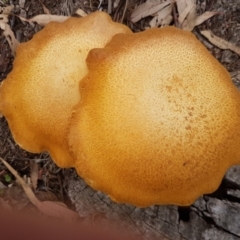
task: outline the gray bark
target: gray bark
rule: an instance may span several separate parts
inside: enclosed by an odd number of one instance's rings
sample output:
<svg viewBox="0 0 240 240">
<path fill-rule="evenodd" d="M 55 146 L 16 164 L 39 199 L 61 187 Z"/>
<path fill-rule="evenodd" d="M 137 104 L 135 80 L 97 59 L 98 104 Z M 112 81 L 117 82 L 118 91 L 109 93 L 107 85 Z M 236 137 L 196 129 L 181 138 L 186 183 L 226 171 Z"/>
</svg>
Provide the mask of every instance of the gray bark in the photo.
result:
<svg viewBox="0 0 240 240">
<path fill-rule="evenodd" d="M 130 205 L 114 203 L 108 196 L 87 186 L 85 182 L 72 172 L 67 183 L 68 187 L 68 194 L 71 200 L 75 205 L 80 216 L 84 217 L 85 221 L 92 220 L 97 216 L 101 218 L 101 222 L 118 225 L 130 232 L 142 237 L 146 240 L 151 239 L 167 239 L 178 240 L 182 239 L 195 240 L 203 239 L 204 240 L 235 240 L 240 239 L 240 205 L 239 201 L 240 183 L 240 166 L 235 166 L 228 171 L 219 189 L 213 194 L 201 197 L 192 205 L 188 207 L 168 206 L 153 206 L 146 208 L 138 208 Z"/>
</svg>

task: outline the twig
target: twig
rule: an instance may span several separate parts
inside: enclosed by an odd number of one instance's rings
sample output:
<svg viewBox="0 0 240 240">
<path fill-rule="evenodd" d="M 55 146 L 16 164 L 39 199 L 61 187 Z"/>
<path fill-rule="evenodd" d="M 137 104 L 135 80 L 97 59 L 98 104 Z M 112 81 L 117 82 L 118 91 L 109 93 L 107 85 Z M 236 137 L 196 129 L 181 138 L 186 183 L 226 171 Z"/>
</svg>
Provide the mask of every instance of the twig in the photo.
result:
<svg viewBox="0 0 240 240">
<path fill-rule="evenodd" d="M 173 10 L 173 16 L 175 25 L 178 29 L 180 27 L 179 24 L 177 13 L 177 10 L 176 3 L 174 3 Z"/>
<path fill-rule="evenodd" d="M 130 0 L 126 0 L 124 9 L 122 17 L 120 22 L 123 23 L 123 22 L 126 12 L 128 4 L 128 1 Z"/>
<path fill-rule="evenodd" d="M 96 8 L 99 10 L 100 10 L 103 0 L 100 0 L 99 3 L 98 7 Z"/>
<path fill-rule="evenodd" d="M 111 14 L 112 12 L 112 0 L 108 0 L 108 14 Z"/>
</svg>

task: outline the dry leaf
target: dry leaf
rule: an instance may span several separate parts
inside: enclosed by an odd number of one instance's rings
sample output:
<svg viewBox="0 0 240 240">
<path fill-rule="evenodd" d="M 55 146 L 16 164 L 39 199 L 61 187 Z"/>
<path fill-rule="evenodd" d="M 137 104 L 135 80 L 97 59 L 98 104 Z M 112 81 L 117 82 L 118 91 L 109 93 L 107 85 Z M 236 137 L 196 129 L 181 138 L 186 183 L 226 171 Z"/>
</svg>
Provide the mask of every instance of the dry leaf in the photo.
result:
<svg viewBox="0 0 240 240">
<path fill-rule="evenodd" d="M 20 16 L 17 16 L 23 21 L 25 21 L 30 23 L 35 22 L 37 22 L 39 25 L 44 26 L 48 24 L 49 22 L 54 21 L 58 22 L 62 22 L 69 18 L 69 16 L 57 15 L 51 15 L 50 12 L 46 14 L 41 14 L 33 17 L 29 19 L 24 18 Z M 83 10 L 79 9 L 76 12 L 78 15 L 83 17 L 87 15 Z M 48 12 L 49 11 L 45 9 L 44 12 Z"/>
<path fill-rule="evenodd" d="M 181 29 L 192 31 L 194 27 L 200 24 L 213 16 L 217 14 L 217 12 L 206 12 L 200 16 L 197 16 L 196 5 L 196 1 L 194 0 L 156 0 L 147 0 L 146 2 L 140 5 L 134 9 L 130 18 L 132 22 L 136 22 L 145 17 L 151 15 L 155 15 L 153 19 L 149 22 L 150 27 L 156 27 L 170 24 L 173 18 L 172 9 L 173 6 L 172 3 L 176 2 L 179 16 L 178 21 Z M 171 11 L 168 10 L 171 9 Z"/>
<path fill-rule="evenodd" d="M 46 7 L 41 0 L 39 0 L 39 1 L 42 6 L 43 10 L 45 14 L 50 15 L 51 14 L 48 8 L 46 8 Z"/>
<path fill-rule="evenodd" d="M 181 28 L 185 30 L 192 31 L 192 30 L 195 26 L 196 19 L 197 17 L 195 0 L 176 0 L 176 2 L 178 10 L 179 15 L 178 20 L 179 23 Z"/>
<path fill-rule="evenodd" d="M 6 15 L 10 15 L 10 14 L 14 7 L 13 5 L 5 7 L 0 7 L 0 13 Z"/>
<path fill-rule="evenodd" d="M 236 46 L 236 45 L 225 40 L 219 37 L 218 37 L 215 35 L 210 31 L 205 30 L 200 32 L 202 33 L 201 34 L 207 38 L 211 43 L 218 47 L 222 49 L 227 49 L 231 50 L 236 53 L 240 56 L 240 47 Z"/>
<path fill-rule="evenodd" d="M 220 14 L 220 12 L 211 12 L 207 11 L 205 12 L 201 15 L 197 17 L 195 24 L 195 26 L 197 26 L 201 24 L 205 21 L 212 17 L 213 16 L 217 14 Z"/>
<path fill-rule="evenodd" d="M 8 15 L 4 14 L 0 14 L 0 23 L 7 23 L 8 21 Z"/>
<path fill-rule="evenodd" d="M 11 29 L 10 26 L 6 23 L 0 22 L 0 29 L 4 30 L 3 31 L 3 34 L 6 38 L 11 49 L 13 55 L 15 55 L 16 49 L 19 43 L 19 41 L 15 38 L 14 34 Z"/>
<path fill-rule="evenodd" d="M 16 49 L 19 43 L 15 37 L 13 32 L 10 27 L 7 23 L 8 21 L 8 17 L 14 7 L 15 6 L 7 6 L 9 7 L 1 8 L 0 7 L 0 12 L 3 14 L 0 14 L 0 30 L 1 28 L 3 30 L 3 34 L 7 40 L 10 47 L 12 51 L 12 54 L 15 55 Z M 1 118 L 1 114 L 0 116 Z"/>
<path fill-rule="evenodd" d="M 169 4 L 171 5 L 167 6 L 158 12 L 157 12 L 155 17 L 149 22 L 149 24 L 151 28 L 156 27 L 168 25 L 171 23 L 173 18 L 172 15 L 173 4 Z"/>
<path fill-rule="evenodd" d="M 18 17 L 23 21 L 29 22 L 29 23 L 33 22 L 37 22 L 39 25 L 44 26 L 48 24 L 49 22 L 53 21 L 62 22 L 69 18 L 68 16 L 56 15 L 55 15 L 42 14 L 38 15 L 30 19 L 26 19 L 19 16 Z"/>
<path fill-rule="evenodd" d="M 182 25 L 185 19 L 186 19 L 190 12 L 195 12 L 194 10 L 196 9 L 196 5 L 194 0 L 176 0 L 176 2 L 178 10 L 179 15 L 178 20 L 181 25 Z"/>
<path fill-rule="evenodd" d="M 184 22 L 183 21 L 182 28 L 183 30 L 192 31 L 196 25 L 197 14 L 196 10 L 196 6 L 195 6 L 190 9 L 192 10 L 190 10 L 188 15 Z"/>
<path fill-rule="evenodd" d="M 75 13 L 80 16 L 83 17 L 87 16 L 88 14 L 81 9 L 80 8 L 78 9 L 77 10 Z"/>
<path fill-rule="evenodd" d="M 23 9 L 25 5 L 25 0 L 19 0 L 19 4 L 20 8 L 22 8 Z"/>
<path fill-rule="evenodd" d="M 53 193 L 49 191 L 37 191 L 35 194 L 40 201 L 58 201 L 58 197 Z"/>
<path fill-rule="evenodd" d="M 36 190 L 37 186 L 38 178 L 38 164 L 36 162 L 32 161 L 30 161 L 31 178 L 32 185 L 34 190 Z"/>
<path fill-rule="evenodd" d="M 120 0 L 115 0 L 113 3 L 113 8 L 115 9 L 119 6 Z"/>
<path fill-rule="evenodd" d="M 179 16 L 178 20 L 181 28 L 182 29 L 189 31 L 192 31 L 194 27 L 202 23 L 213 16 L 219 13 L 215 12 L 206 12 L 201 15 L 202 16 L 197 16 L 196 7 L 197 7 L 195 1 L 196 0 L 176 0 Z"/>
<path fill-rule="evenodd" d="M 147 0 L 146 2 L 140 5 L 136 8 L 133 11 L 130 18 L 133 23 L 134 21 L 134 23 L 145 17 L 152 15 L 158 12 L 162 9 L 169 5 L 170 4 L 175 2 L 175 0 Z"/>
<path fill-rule="evenodd" d="M 13 6 L 8 6 L 10 7 L 1 8 L 0 6 L 0 14 L 1 12 L 0 17 L 0 24 L 3 23 L 8 23 L 8 17 L 10 14 L 13 8 Z"/>
<path fill-rule="evenodd" d="M 38 208 L 38 210 L 47 215 L 50 216 L 63 219 L 69 221 L 74 220 L 78 217 L 77 213 L 67 208 L 63 203 L 46 201 L 41 202 L 35 195 L 29 185 L 26 184 L 26 183 L 18 174 L 4 159 L 0 158 L 0 159 L 3 163 L 8 169 L 16 178 L 19 182 L 20 183 L 29 199 L 32 203 L 34 205 Z"/>
</svg>

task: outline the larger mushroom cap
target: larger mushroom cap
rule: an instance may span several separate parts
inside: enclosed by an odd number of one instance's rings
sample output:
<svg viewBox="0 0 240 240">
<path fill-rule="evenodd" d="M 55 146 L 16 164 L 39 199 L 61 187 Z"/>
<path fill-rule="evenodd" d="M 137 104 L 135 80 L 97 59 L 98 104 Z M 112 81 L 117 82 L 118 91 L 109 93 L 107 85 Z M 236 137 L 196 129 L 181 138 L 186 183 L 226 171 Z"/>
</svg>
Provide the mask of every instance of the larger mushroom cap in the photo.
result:
<svg viewBox="0 0 240 240">
<path fill-rule="evenodd" d="M 116 33 L 131 33 L 130 29 L 123 25 L 112 21 L 108 14 L 101 12 L 97 12 L 83 18 L 70 18 L 63 23 L 51 22 L 41 31 L 34 36 L 29 42 L 20 44 L 17 50 L 16 57 L 14 63 L 13 70 L 3 82 L 0 89 L 0 111 L 6 117 L 15 141 L 23 148 L 31 152 L 49 151 L 53 159 L 60 167 L 72 167 L 74 161 L 69 153 L 66 139 L 68 128 L 68 123 L 72 113 L 72 107 L 78 103 L 80 99 L 79 88 L 79 81 L 87 74 L 88 70 L 85 60 L 90 49 L 98 47 L 103 47 Z"/>
<path fill-rule="evenodd" d="M 219 185 L 226 170 L 232 165 L 240 162 L 240 96 L 238 90 L 233 85 L 229 74 L 224 68 L 191 33 L 171 27 L 166 27 L 162 29 L 153 29 L 130 35 L 117 35 L 102 49 L 95 49 L 90 52 L 87 59 L 89 70 L 88 76 L 82 80 L 81 87 L 82 101 L 78 105 L 72 121 L 69 142 L 73 153 L 77 159 L 76 166 L 78 172 L 93 188 L 105 192 L 115 201 L 133 204 L 139 206 L 146 206 L 154 204 L 167 204 L 188 205 L 195 201 L 200 195 L 214 191 Z"/>
</svg>

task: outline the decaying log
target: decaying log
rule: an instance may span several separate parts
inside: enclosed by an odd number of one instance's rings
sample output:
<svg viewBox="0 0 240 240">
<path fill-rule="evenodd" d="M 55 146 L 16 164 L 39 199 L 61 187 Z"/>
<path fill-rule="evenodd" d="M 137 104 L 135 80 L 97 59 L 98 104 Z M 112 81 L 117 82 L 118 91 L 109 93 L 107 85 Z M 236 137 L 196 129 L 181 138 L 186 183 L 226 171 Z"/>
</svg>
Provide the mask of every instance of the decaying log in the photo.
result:
<svg viewBox="0 0 240 240">
<path fill-rule="evenodd" d="M 235 240 L 240 239 L 240 202 L 239 198 L 240 186 L 240 166 L 235 166 L 228 171 L 219 189 L 213 194 L 201 197 L 192 205 L 188 207 L 166 206 L 153 206 L 146 208 L 138 208 L 133 206 L 122 204 L 118 204 L 111 201 L 109 197 L 98 191 L 92 189 L 81 179 L 77 176 L 71 173 L 68 182 L 68 192 L 69 196 L 76 207 L 80 215 L 86 219 L 92 219 L 99 215 L 101 220 L 112 224 L 114 223 L 135 234 L 142 237 L 146 240 L 162 239 L 181 240 L 179 239 L 197 240 L 201 239 L 206 240 Z"/>
</svg>

